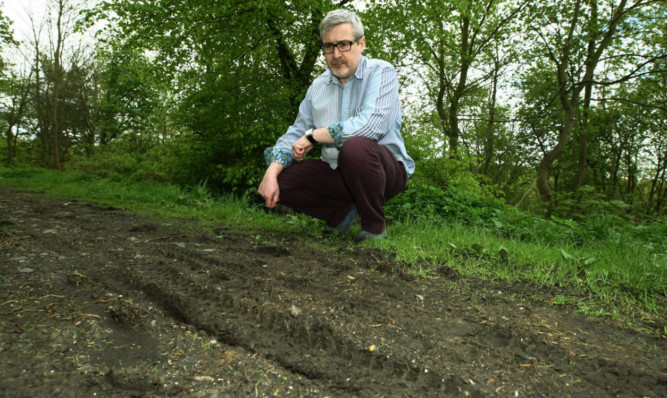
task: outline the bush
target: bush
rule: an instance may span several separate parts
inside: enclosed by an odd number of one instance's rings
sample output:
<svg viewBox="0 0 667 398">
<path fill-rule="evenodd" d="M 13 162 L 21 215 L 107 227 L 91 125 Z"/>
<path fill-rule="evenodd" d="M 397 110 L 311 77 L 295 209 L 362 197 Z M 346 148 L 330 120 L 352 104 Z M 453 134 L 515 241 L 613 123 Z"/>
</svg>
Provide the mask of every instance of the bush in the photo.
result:
<svg viewBox="0 0 667 398">
<path fill-rule="evenodd" d="M 511 208 L 503 211 L 497 211 L 493 218 L 493 227 L 498 235 L 502 237 L 518 241 L 526 241 L 549 245 L 559 245 L 563 244 L 570 245 L 575 243 L 574 232 L 576 227 L 576 223 L 570 220 L 562 220 L 557 218 L 547 219 L 533 213 L 521 211 L 515 208 Z"/>
<path fill-rule="evenodd" d="M 634 225 L 614 213 L 601 211 L 579 221 L 555 216 L 547 219 L 539 215 L 504 205 L 499 199 L 452 187 L 444 189 L 426 185 L 422 186 L 410 185 L 406 191 L 389 201 L 385 207 L 387 222 L 422 223 L 427 222 L 435 226 L 453 223 L 481 227 L 494 232 L 500 237 L 518 241 L 532 242 L 554 247 L 586 247 L 612 245 L 622 240 L 626 242 L 639 242 L 653 252 L 660 253 L 667 245 L 667 223 L 659 222 Z"/>
<path fill-rule="evenodd" d="M 82 172 L 102 178 L 107 178 L 114 181 L 120 181 L 125 179 L 133 173 L 138 168 L 139 160 L 131 154 L 113 146 L 101 147 L 91 156 L 80 155 L 72 156 L 67 163 L 64 164 L 65 171 L 73 171 Z"/>
<path fill-rule="evenodd" d="M 454 221 L 469 225 L 487 224 L 493 218 L 496 211 L 504 209 L 505 205 L 499 200 L 457 188 L 451 187 L 444 190 L 436 187 L 426 185 L 409 187 L 405 192 L 389 201 L 385 207 L 386 216 L 388 221 L 426 221 L 440 223 Z"/>
<path fill-rule="evenodd" d="M 3 168 L 0 177 L 4 178 L 13 179 L 29 179 L 42 174 L 46 173 L 46 169 L 34 167 L 20 168 Z"/>
<path fill-rule="evenodd" d="M 626 217 L 632 207 L 620 200 L 609 200 L 604 193 L 598 192 L 595 187 L 588 185 L 584 185 L 575 192 L 566 192 L 554 193 L 555 203 L 555 207 L 552 213 L 562 217 L 572 218 L 576 220 L 586 220 L 599 214 L 612 215 L 620 217 Z"/>
<path fill-rule="evenodd" d="M 173 171 L 175 167 L 173 143 L 166 143 L 155 146 L 145 151 L 130 151 L 125 143 L 120 142 L 98 147 L 92 155 L 88 156 L 83 154 L 73 155 L 65 165 L 66 171 L 74 171 L 86 173 L 91 175 L 116 181 L 174 183 L 176 175 Z"/>
</svg>

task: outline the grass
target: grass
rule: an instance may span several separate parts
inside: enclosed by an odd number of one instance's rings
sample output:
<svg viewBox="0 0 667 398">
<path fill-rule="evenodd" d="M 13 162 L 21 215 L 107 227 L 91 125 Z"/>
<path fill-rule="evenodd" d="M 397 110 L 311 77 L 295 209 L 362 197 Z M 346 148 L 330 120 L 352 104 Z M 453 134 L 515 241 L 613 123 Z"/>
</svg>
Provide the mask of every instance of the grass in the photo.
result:
<svg viewBox="0 0 667 398">
<path fill-rule="evenodd" d="M 596 231 L 590 232 L 570 222 L 557 228 L 543 220 L 531 225 L 522 219 L 523 230 L 518 233 L 498 229 L 499 223 L 466 223 L 462 221 L 433 221 L 429 217 L 395 220 L 388 227 L 390 239 L 368 244 L 395 252 L 398 259 L 409 265 L 411 273 L 428 278 L 435 266 L 446 265 L 455 268 L 463 275 L 486 279 L 528 283 L 539 286 L 558 287 L 562 294 L 550 300 L 556 304 L 573 305 L 583 313 L 622 319 L 634 328 L 642 324 L 660 324 L 665 317 L 665 274 L 666 258 L 664 249 L 667 236 L 659 236 L 665 228 L 652 230 L 613 228 L 604 221 L 595 226 Z M 213 197 L 204 185 L 189 189 L 154 183 L 133 183 L 99 178 L 83 173 L 61 173 L 35 168 L 13 169 L 0 168 L 0 186 L 40 191 L 70 199 L 98 202 L 123 207 L 138 213 L 165 218 L 192 218 L 209 225 L 221 223 L 306 236 L 319 235 L 322 223 L 301 215 L 278 215 L 266 212 L 249 197 Z M 507 224 L 507 214 L 502 221 Z"/>
<path fill-rule="evenodd" d="M 0 168 L 0 185 L 8 187 L 38 191 L 65 198 L 109 204 L 129 209 L 136 213 L 166 218 L 187 218 L 198 219 L 205 223 L 225 223 L 235 225 L 249 225 L 267 229 L 292 231 L 299 228 L 295 226 L 297 217 L 287 223 L 251 204 L 249 198 L 230 196 L 215 199 L 203 185 L 189 189 L 185 189 L 174 185 L 161 184 L 152 182 L 134 183 L 99 178 L 83 173 L 61 173 L 38 168 L 10 169 Z"/>
<path fill-rule="evenodd" d="M 492 230 L 459 224 L 431 225 L 425 223 L 421 225 L 413 224 L 397 224 L 389 227 L 392 239 L 375 244 L 396 252 L 398 259 L 410 264 L 416 264 L 412 271 L 428 276 L 429 271 L 439 265 L 455 266 L 461 274 L 491 280 L 522 281 L 539 285 L 561 287 L 570 296 L 567 303 L 576 305 L 585 314 L 616 316 L 621 312 L 628 316 L 628 320 L 646 318 L 664 319 L 665 311 L 665 253 L 648 253 L 640 242 L 630 243 L 609 242 L 589 247 L 564 246 L 499 238 Z"/>
</svg>

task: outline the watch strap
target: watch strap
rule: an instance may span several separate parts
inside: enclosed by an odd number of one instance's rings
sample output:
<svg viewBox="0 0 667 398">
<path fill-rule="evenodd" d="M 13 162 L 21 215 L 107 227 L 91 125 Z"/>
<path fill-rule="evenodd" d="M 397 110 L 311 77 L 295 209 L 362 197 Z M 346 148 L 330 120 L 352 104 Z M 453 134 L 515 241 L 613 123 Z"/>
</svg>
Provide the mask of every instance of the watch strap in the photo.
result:
<svg viewBox="0 0 667 398">
<path fill-rule="evenodd" d="M 317 142 L 313 136 L 313 129 L 310 129 L 306 131 L 305 135 L 309 142 L 314 145 L 318 143 Z"/>
</svg>

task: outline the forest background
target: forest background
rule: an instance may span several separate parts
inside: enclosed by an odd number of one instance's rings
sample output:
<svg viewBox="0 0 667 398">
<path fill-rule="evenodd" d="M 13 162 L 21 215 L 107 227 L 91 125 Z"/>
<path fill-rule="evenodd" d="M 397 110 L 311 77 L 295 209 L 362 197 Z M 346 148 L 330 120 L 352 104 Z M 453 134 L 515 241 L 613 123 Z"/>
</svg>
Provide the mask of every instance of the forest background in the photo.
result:
<svg viewBox="0 0 667 398">
<path fill-rule="evenodd" d="M 0 154 L 7 167 L 26 165 L 155 180 L 189 186 L 204 184 L 215 192 L 255 190 L 265 166 L 262 154 L 292 123 L 309 83 L 326 68 L 319 47 L 318 23 L 327 11 L 341 6 L 358 11 L 366 24 L 367 56 L 391 61 L 400 71 L 404 114 L 403 135 L 418 167 L 409 187 L 428 193 L 455 188 L 501 199 L 505 202 L 543 215 L 579 219 L 601 211 L 643 220 L 665 215 L 667 152 L 666 26 L 667 8 L 662 0 L 603 0 L 533 1 L 522 0 L 420 1 L 202 1 L 113 1 L 49 0 L 41 15 L 29 18 L 33 37 L 18 43 L 12 38 L 12 21 L 3 16 L 2 122 L 5 139 Z M 80 40 L 81 34 L 94 28 L 94 41 Z"/>
</svg>

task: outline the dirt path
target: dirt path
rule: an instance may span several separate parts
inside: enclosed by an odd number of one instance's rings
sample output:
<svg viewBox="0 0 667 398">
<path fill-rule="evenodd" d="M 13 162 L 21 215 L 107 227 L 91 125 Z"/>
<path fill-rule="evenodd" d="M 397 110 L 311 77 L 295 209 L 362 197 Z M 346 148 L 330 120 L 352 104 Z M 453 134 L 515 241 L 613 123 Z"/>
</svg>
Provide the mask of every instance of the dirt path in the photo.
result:
<svg viewBox="0 0 667 398">
<path fill-rule="evenodd" d="M 444 266 L 436 279 L 416 280 L 383 254 L 374 250 L 340 247 L 330 252 L 314 251 L 297 238 L 223 227 L 210 233 L 189 222 L 166 224 L 127 213 L 114 207 L 89 204 L 0 188 L 0 396 L 14 397 L 241 396 L 503 396 L 667 396 L 667 367 L 664 341 L 579 315 L 548 303 L 550 293 L 534 291 L 525 286 L 511 286 L 461 278 L 451 269 Z"/>
</svg>

